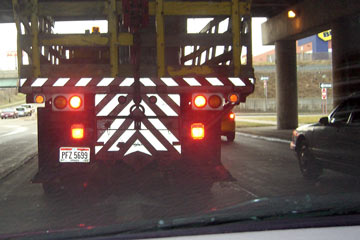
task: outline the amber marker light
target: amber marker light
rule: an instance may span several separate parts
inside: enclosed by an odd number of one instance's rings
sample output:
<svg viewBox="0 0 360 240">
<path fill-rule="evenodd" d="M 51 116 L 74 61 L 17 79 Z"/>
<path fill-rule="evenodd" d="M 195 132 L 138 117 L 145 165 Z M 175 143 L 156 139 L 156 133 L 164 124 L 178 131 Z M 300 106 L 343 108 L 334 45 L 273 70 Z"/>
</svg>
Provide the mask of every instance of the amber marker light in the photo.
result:
<svg viewBox="0 0 360 240">
<path fill-rule="evenodd" d="M 292 19 L 296 17 L 296 12 L 293 10 L 289 10 L 288 13 L 288 18 Z"/>
<path fill-rule="evenodd" d="M 44 96 L 40 95 L 36 95 L 35 98 L 35 103 L 44 103 L 45 99 Z"/>
<path fill-rule="evenodd" d="M 230 99 L 228 100 L 232 103 L 237 103 L 239 99 L 239 96 L 236 94 L 230 94 L 228 99 Z"/>
</svg>

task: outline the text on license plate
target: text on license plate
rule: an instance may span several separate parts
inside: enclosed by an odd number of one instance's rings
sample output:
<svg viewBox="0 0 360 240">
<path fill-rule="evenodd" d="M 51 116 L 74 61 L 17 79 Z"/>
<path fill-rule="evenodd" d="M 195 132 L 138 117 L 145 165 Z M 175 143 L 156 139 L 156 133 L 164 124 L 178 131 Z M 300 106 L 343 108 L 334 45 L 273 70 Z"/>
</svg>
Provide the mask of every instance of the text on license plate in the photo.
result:
<svg viewBox="0 0 360 240">
<path fill-rule="evenodd" d="M 82 147 L 60 147 L 60 151 L 59 160 L 61 162 L 77 162 L 86 163 L 90 162 L 90 148 Z"/>
</svg>

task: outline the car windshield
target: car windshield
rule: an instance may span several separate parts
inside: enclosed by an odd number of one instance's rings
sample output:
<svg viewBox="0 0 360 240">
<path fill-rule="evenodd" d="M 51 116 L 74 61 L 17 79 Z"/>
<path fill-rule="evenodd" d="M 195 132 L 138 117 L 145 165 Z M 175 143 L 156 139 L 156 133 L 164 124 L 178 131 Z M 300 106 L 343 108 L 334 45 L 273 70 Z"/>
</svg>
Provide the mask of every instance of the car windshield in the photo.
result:
<svg viewBox="0 0 360 240">
<path fill-rule="evenodd" d="M 0 0 L 0 7 L 0 184 L 0 238 L 65 239 L 121 236 L 139 238 L 170 236 L 178 234 L 195 235 L 204 230 L 219 234 L 217 227 L 241 223 L 243 231 L 308 227 L 315 217 L 326 227 L 323 217 L 344 217 L 337 225 L 346 225 L 348 217 L 360 212 L 360 44 L 360 10 L 358 0 L 335 0 L 319 1 L 297 0 L 143 0 L 139 1 L 121 0 L 71 0 Z M 268 221 L 280 221 L 275 225 L 266 225 Z"/>
</svg>

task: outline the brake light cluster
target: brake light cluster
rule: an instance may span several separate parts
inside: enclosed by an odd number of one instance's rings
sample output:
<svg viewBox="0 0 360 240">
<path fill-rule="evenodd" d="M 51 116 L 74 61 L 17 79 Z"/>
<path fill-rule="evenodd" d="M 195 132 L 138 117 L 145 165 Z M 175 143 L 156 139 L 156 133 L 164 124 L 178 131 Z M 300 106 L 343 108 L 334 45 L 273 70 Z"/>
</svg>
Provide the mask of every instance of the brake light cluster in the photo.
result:
<svg viewBox="0 0 360 240">
<path fill-rule="evenodd" d="M 52 98 L 52 109 L 55 111 L 69 111 L 82 110 L 84 109 L 84 105 L 83 100 L 84 98 L 82 94 L 64 94 L 60 95 L 54 95 Z"/>
<path fill-rule="evenodd" d="M 192 95 L 192 108 L 195 110 L 221 110 L 223 107 L 223 98 L 221 94 L 211 94 L 201 93 L 197 93 Z"/>
</svg>

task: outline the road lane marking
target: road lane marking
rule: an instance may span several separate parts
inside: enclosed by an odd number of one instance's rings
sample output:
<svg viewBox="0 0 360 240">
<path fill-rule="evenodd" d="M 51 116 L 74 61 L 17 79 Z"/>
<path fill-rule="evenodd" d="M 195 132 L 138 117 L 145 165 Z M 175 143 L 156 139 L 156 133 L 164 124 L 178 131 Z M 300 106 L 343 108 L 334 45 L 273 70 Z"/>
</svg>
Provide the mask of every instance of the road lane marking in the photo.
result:
<svg viewBox="0 0 360 240">
<path fill-rule="evenodd" d="M 272 142 L 277 142 L 290 144 L 291 142 L 291 141 L 278 138 L 268 137 L 256 135 L 239 132 L 236 132 L 236 134 L 244 137 L 249 137 L 251 138 L 264 140 Z"/>
<path fill-rule="evenodd" d="M 17 134 L 23 132 L 24 132 L 28 129 L 25 127 L 18 127 L 20 128 L 16 129 L 15 130 L 5 134 L 1 135 L 0 134 L 0 138 L 3 137 Z"/>
<path fill-rule="evenodd" d="M 254 193 L 253 193 L 245 188 L 239 185 L 239 182 L 234 183 L 232 182 L 220 182 L 219 184 L 221 188 L 229 188 L 234 190 L 239 191 L 245 192 L 255 198 L 259 198 L 259 196 Z"/>
<path fill-rule="evenodd" d="M 255 123 L 264 124 L 275 125 L 277 124 L 276 121 L 264 120 L 251 119 L 245 118 L 240 117 L 236 116 L 235 120 L 241 122 L 246 122 Z"/>
</svg>

